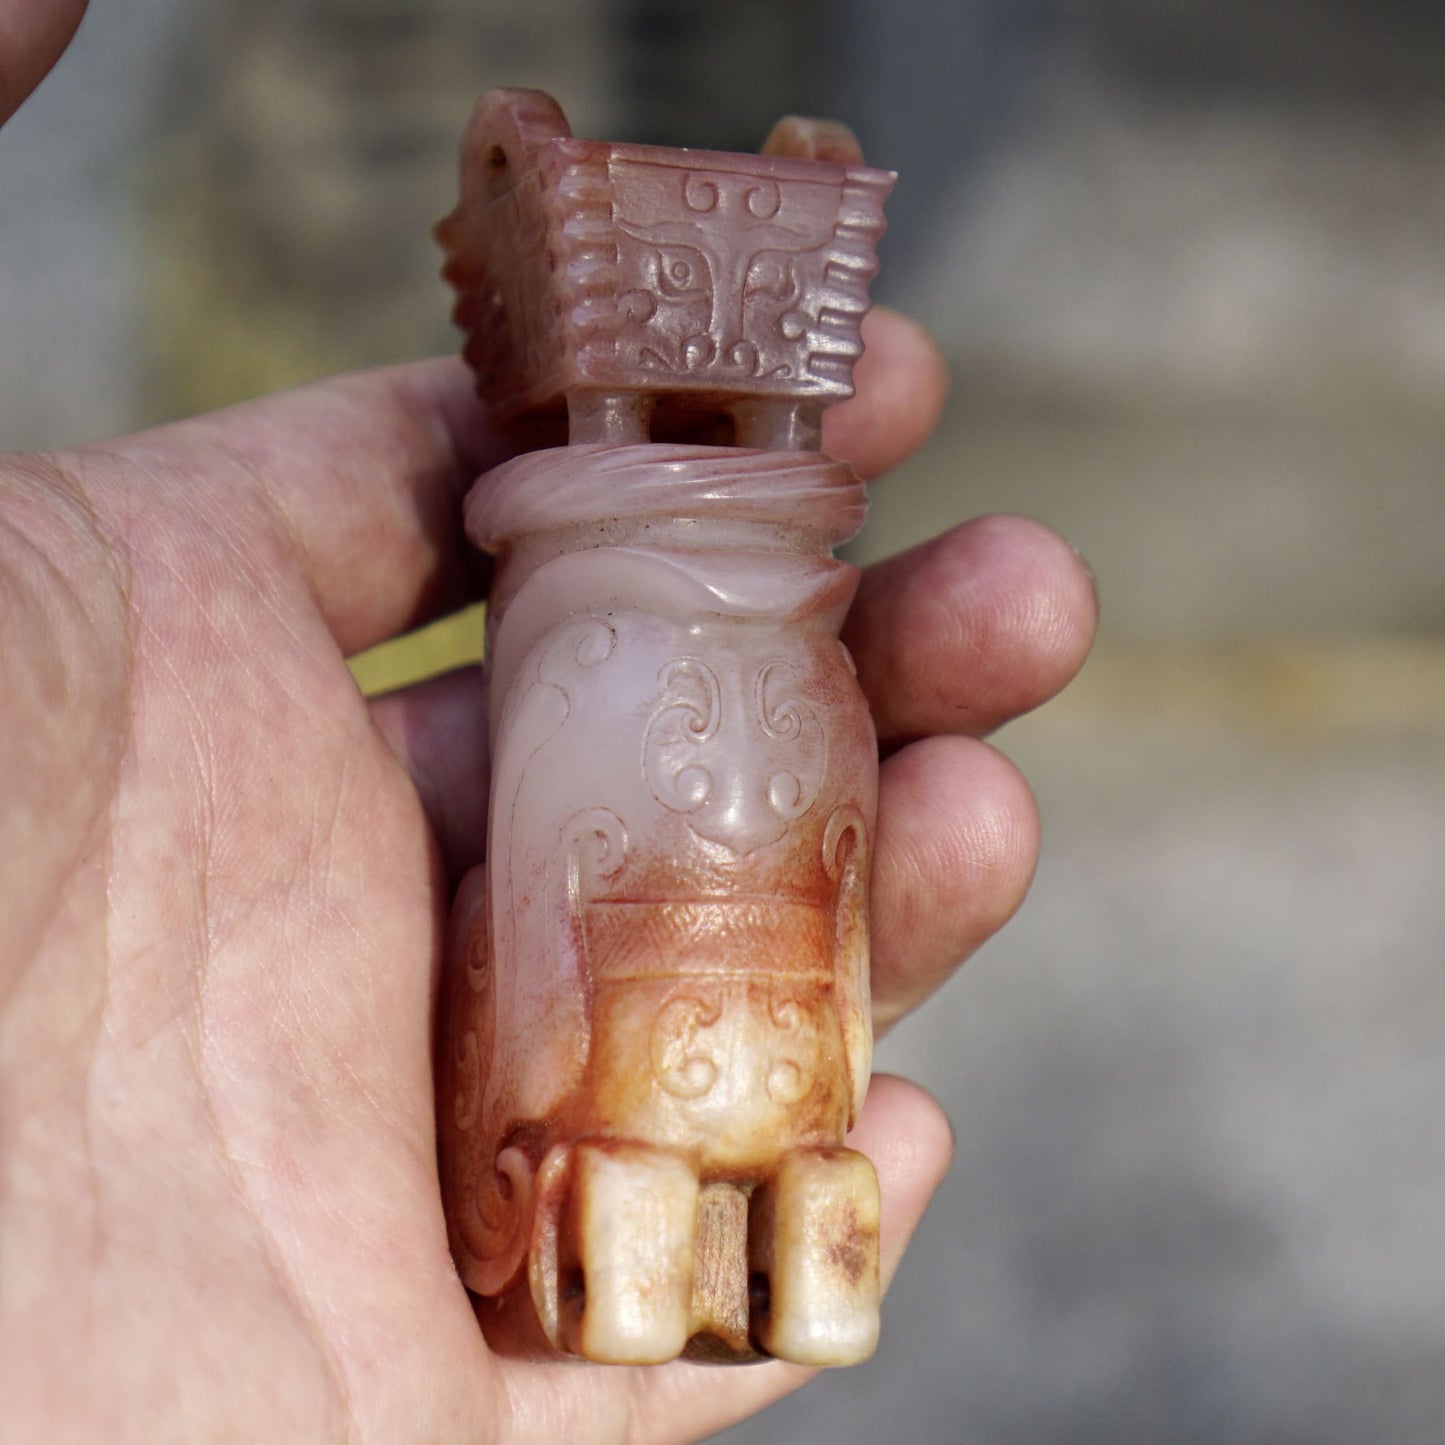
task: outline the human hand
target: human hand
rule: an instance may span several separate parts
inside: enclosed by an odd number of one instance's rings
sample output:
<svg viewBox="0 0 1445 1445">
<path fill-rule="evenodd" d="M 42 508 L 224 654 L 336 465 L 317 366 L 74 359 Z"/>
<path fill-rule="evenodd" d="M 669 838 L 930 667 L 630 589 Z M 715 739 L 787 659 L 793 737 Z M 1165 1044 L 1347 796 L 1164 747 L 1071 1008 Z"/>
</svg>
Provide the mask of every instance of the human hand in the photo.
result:
<svg viewBox="0 0 1445 1445">
<path fill-rule="evenodd" d="M 719 1377 L 703 1366 L 565 1368 L 491 1357 L 448 1258 L 436 1178 L 429 1040 L 449 883 L 481 849 L 485 804 L 481 670 L 471 669 L 368 703 L 352 683 L 345 656 L 467 599 L 469 572 L 456 501 L 489 452 L 461 365 L 446 361 L 340 378 L 113 443 L 0 464 L 0 568 L 7 681 L 0 703 L 0 838 L 6 863 L 1 1020 L 0 1398 L 21 1439 L 230 1434 L 257 1439 L 680 1441 L 730 1424 L 801 1381 L 807 1372 L 776 1363 Z M 885 746 L 874 874 L 874 997 L 883 1026 L 916 1003 L 1014 910 L 1031 875 L 1038 840 L 1027 786 L 977 735 L 1055 692 L 1082 661 L 1094 620 L 1091 585 L 1071 549 L 1034 523 L 990 517 L 868 572 L 847 634 Z M 902 458 L 928 433 L 943 392 L 938 358 L 911 323 L 877 313 L 855 400 L 829 415 L 826 444 L 869 475 Z M 877 1079 L 853 1142 L 875 1158 L 885 1191 L 884 1269 L 890 1271 L 949 1159 L 948 1128 L 927 1096 L 899 1080 Z"/>
<path fill-rule="evenodd" d="M 430 1037 L 449 882 L 480 856 L 485 806 L 481 676 L 475 668 L 368 703 L 352 684 L 345 656 L 470 599 L 472 571 L 457 519 L 459 494 L 497 456 L 458 362 L 438 362 L 338 379 L 106 445 L 0 460 L 0 837 L 6 887 L 0 918 L 0 1387 L 5 1433 L 22 1440 L 216 1438 L 271 1440 L 672 1441 L 724 1428 L 805 1379 L 807 1371 L 774 1363 L 728 1374 L 685 1363 L 645 1369 L 543 1365 L 491 1356 L 448 1257 L 436 1181 Z M 985 518 L 867 575 L 847 634 L 886 749 L 875 843 L 874 994 L 881 1025 L 915 1004 L 1017 907 L 1034 865 L 1037 829 L 1027 787 L 977 735 L 1050 696 L 1081 662 L 1093 626 L 1092 590 L 1072 551 L 1034 523 Z M 826 447 L 871 476 L 911 452 L 934 423 L 944 384 L 935 354 L 914 327 L 882 312 L 871 318 L 858 398 L 828 416 Z M 948 1162 L 948 1128 L 927 1096 L 899 1080 L 877 1079 L 853 1142 L 875 1158 L 884 1187 L 886 1277 Z M 0 114 L 40 69 L 0 63 Z"/>
</svg>

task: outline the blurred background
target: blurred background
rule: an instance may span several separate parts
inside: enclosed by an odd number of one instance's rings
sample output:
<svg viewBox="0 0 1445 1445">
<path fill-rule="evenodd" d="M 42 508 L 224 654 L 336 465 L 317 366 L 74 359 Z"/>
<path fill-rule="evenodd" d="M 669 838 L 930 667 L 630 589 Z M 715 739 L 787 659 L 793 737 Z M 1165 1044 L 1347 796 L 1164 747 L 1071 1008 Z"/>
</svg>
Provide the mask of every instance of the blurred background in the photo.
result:
<svg viewBox="0 0 1445 1445">
<path fill-rule="evenodd" d="M 880 1354 L 724 1437 L 731 1445 L 1029 1441 L 1031 1445 L 1438 1445 L 1445 1422 L 1445 10 L 1430 0 L 733 0 L 728 5 L 641 0 L 97 0 L 70 55 L 0 137 L 0 445 L 35 447 L 93 438 L 340 369 L 454 348 L 429 225 L 452 204 L 456 143 L 475 95 L 492 84 L 541 85 L 560 97 L 578 134 L 753 149 L 782 111 L 834 113 L 852 122 L 871 161 L 900 171 L 878 295 L 929 320 L 955 365 L 953 404 L 932 447 L 879 489 L 860 559 L 898 549 L 977 511 L 1020 510 L 1052 524 L 1079 546 L 1099 574 L 1105 619 L 1096 655 L 1067 696 L 997 739 L 1033 778 L 1046 822 L 1046 847 L 1031 903 L 940 997 L 882 1046 L 882 1066 L 921 1077 L 950 1110 L 959 1157 L 889 1299 Z"/>
</svg>

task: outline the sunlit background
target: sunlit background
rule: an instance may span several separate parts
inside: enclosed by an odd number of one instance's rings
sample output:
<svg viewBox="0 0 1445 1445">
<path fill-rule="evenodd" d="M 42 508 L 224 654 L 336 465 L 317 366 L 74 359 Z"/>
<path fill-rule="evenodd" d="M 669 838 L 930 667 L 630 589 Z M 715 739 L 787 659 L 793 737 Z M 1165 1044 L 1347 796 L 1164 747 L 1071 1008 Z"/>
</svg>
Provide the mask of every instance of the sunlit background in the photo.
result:
<svg viewBox="0 0 1445 1445">
<path fill-rule="evenodd" d="M 1105 623 L 1095 658 L 1068 697 L 999 738 L 1036 781 L 1048 837 L 1032 902 L 935 1003 L 885 1043 L 883 1066 L 917 1075 L 943 1098 L 958 1133 L 958 1161 L 889 1299 L 880 1354 L 725 1437 L 731 1442 L 1028 1442 L 1032 1445 L 1439 1445 L 1445 1418 L 1445 8 L 1419 0 L 934 0 L 678 3 L 661 0 L 96 0 L 75 48 L 0 138 L 0 445 L 31 448 L 101 436 L 340 369 L 453 348 L 429 225 L 452 204 L 455 144 L 475 94 L 495 83 L 552 89 L 580 134 L 751 149 L 782 111 L 834 113 L 852 122 L 871 161 L 900 171 L 878 294 L 928 319 L 954 362 L 956 391 L 940 436 L 879 489 L 860 557 L 893 551 L 978 511 L 1020 510 L 1053 524 L 1081 548 L 1100 576 Z M 369 664 L 371 681 L 417 663 L 416 651 Z M 474 625 L 437 646 L 475 646 Z"/>
</svg>

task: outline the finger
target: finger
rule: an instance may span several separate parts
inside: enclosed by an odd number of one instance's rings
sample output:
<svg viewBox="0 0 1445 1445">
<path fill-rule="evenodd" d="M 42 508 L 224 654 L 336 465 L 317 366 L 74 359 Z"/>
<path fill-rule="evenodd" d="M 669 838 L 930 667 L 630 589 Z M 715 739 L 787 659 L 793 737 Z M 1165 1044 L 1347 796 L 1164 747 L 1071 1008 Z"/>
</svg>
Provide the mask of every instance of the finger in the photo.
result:
<svg viewBox="0 0 1445 1445">
<path fill-rule="evenodd" d="M 919 324 L 888 308 L 878 307 L 865 316 L 862 332 L 865 349 L 855 368 L 856 396 L 826 411 L 823 424 L 823 449 L 828 455 L 850 462 L 861 477 L 868 480 L 903 461 L 921 446 L 933 430 L 942 411 L 948 388 L 946 365 L 934 341 Z"/>
<path fill-rule="evenodd" d="M 475 476 L 507 455 L 504 441 L 489 433 L 469 373 L 459 360 L 444 359 L 336 377 L 131 437 L 114 449 L 164 463 L 165 473 L 195 477 L 229 537 L 247 521 L 272 528 L 292 553 L 342 651 L 353 653 L 467 601 L 473 558 L 460 529 L 460 499 Z M 265 506 L 248 510 L 238 505 L 238 492 L 258 495 Z"/>
<path fill-rule="evenodd" d="M 482 859 L 487 815 L 489 775 L 486 735 L 486 685 L 482 667 L 467 667 L 371 701 L 372 720 L 411 777 L 435 831 L 449 878 L 458 880 Z"/>
<path fill-rule="evenodd" d="M 552 1364 L 506 1362 L 512 1439 L 529 1440 L 552 1436 L 580 1441 L 626 1439 L 637 1445 L 680 1445 L 737 1423 L 801 1386 L 817 1372 L 810 1368 L 776 1362 L 727 1373 L 727 1389 L 719 1389 L 717 1367 L 684 1363 L 626 1371 L 627 1388 L 617 1389 L 618 1367 L 587 1367 L 560 1372 Z M 886 1288 L 927 1205 L 949 1168 L 953 1149 L 951 1128 L 937 1103 L 916 1085 L 882 1074 L 873 1079 L 866 1105 L 848 1142 L 871 1158 L 878 1172 L 882 1198 L 880 1257 L 882 1281 Z"/>
<path fill-rule="evenodd" d="M 0 0 L 0 125 L 7 121 L 56 63 L 73 36 L 85 12 L 87 0 Z"/>
<path fill-rule="evenodd" d="M 1092 645 L 1098 606 L 1091 574 L 1071 547 L 1048 528 L 1024 518 L 992 515 L 963 524 L 944 535 L 867 569 L 843 634 L 872 707 L 881 746 L 886 750 L 931 733 L 983 734 L 1052 697 L 1076 674 Z"/>
<path fill-rule="evenodd" d="M 881 772 L 872 879 L 872 982 L 875 1025 L 881 1032 L 938 988 L 960 964 L 1012 916 L 1028 891 L 1039 853 L 1039 821 L 1032 794 L 1018 770 L 998 750 L 972 739 L 937 737 L 911 744 L 884 762 Z M 414 781 L 438 836 L 450 878 L 456 880 L 483 857 L 487 804 L 484 682 L 479 668 L 462 670 L 372 702 L 373 719 Z"/>
<path fill-rule="evenodd" d="M 127 439 L 120 451 L 148 454 L 156 472 L 204 479 L 219 520 L 233 529 L 244 513 L 236 506 L 236 488 L 256 488 L 269 506 L 268 516 L 296 557 L 327 623 L 344 651 L 353 653 L 459 605 L 470 595 L 469 581 L 480 570 L 458 524 L 459 500 L 476 476 L 510 453 L 505 440 L 490 432 L 470 374 L 459 360 L 451 358 L 333 378 Z M 859 364 L 859 396 L 830 415 L 827 434 L 838 454 L 851 458 L 866 476 L 915 449 L 935 420 L 943 389 L 941 360 L 921 329 L 893 313 L 881 312 L 864 327 L 869 350 Z"/>
<path fill-rule="evenodd" d="M 935 737 L 902 748 L 882 765 L 873 875 L 873 985 L 876 1017 L 884 1027 L 936 988 L 964 958 L 997 930 L 1020 905 L 1031 879 L 1038 852 L 1038 817 L 1031 793 L 1016 769 L 997 751 L 972 739 Z M 458 877 L 481 859 L 486 817 L 485 693 L 479 669 L 467 669 L 374 701 L 373 718 L 414 780 L 438 834 L 451 877 Z"/>
<path fill-rule="evenodd" d="M 1038 813 L 1029 787 L 1012 763 L 987 744 L 967 738 L 934 737 L 912 744 L 885 761 L 881 771 L 871 890 L 872 978 L 875 1027 L 881 1032 L 946 981 L 955 968 L 1011 917 L 1023 900 L 1033 876 L 1039 849 Z"/>
</svg>

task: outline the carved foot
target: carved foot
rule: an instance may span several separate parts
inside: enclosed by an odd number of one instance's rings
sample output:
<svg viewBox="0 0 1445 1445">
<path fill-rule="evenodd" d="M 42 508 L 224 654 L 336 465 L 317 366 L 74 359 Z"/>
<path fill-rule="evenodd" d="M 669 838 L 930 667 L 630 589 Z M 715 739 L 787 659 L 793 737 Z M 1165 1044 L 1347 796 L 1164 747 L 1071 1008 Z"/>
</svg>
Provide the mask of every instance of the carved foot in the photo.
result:
<svg viewBox="0 0 1445 1445">
<path fill-rule="evenodd" d="M 754 1287 L 753 1332 L 760 1346 L 773 1356 L 809 1366 L 842 1366 L 868 1359 L 876 1347 L 879 1325 L 879 1188 L 873 1165 L 863 1155 L 848 1149 L 798 1151 L 785 1157 L 774 1179 L 754 1192 L 750 1214 L 749 1255 Z"/>
<path fill-rule="evenodd" d="M 556 1147 L 548 1153 L 537 1179 L 538 1207 L 529 1264 L 532 1296 L 543 1332 L 555 1348 L 601 1363 L 660 1364 L 686 1352 L 700 1358 L 740 1360 L 764 1354 L 806 1365 L 839 1366 L 866 1360 L 876 1348 L 879 1324 L 879 1190 L 872 1164 L 851 1149 L 799 1150 L 783 1158 L 773 1179 L 748 1195 L 732 1184 L 712 1183 L 702 1188 L 689 1161 L 664 1151 L 608 1141 Z"/>
<path fill-rule="evenodd" d="M 670 1361 L 682 1352 L 689 1336 L 699 1184 L 692 1166 L 675 1156 L 636 1145 L 588 1143 L 571 1150 L 570 1186 L 559 1214 L 560 1236 L 555 1268 L 548 1268 L 549 1240 L 541 1241 L 541 1260 L 534 1260 L 534 1277 L 550 1297 L 537 1303 L 544 1328 L 560 1348 L 599 1363 L 649 1364 Z"/>
</svg>

